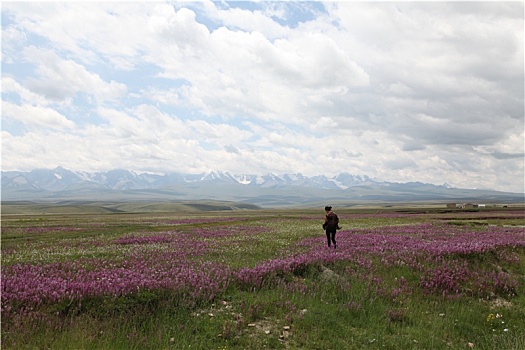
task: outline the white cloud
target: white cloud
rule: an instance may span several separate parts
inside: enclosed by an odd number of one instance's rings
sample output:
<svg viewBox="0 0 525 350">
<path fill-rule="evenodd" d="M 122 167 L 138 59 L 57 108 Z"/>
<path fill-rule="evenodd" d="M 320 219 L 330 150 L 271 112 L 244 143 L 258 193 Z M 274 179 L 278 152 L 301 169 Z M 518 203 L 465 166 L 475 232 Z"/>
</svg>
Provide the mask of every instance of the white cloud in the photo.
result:
<svg viewBox="0 0 525 350">
<path fill-rule="evenodd" d="M 523 3 L 431 3 L 325 2 L 326 13 L 317 4 L 281 2 L 234 4 L 207 1 L 191 3 L 3 3 L 2 52 L 3 133 L 3 169 L 64 166 L 82 170 L 121 168 L 154 171 L 199 171 L 215 169 L 243 173 L 284 172 L 333 175 L 345 171 L 393 181 L 422 181 L 468 187 L 486 187 L 523 192 L 524 162 Z"/>
<path fill-rule="evenodd" d="M 126 85 L 113 81 L 107 83 L 97 74 L 89 72 L 84 66 L 71 60 L 63 59 L 55 52 L 49 50 L 37 48 L 33 46 L 29 46 L 24 50 L 25 60 L 35 64 L 37 76 L 28 79 L 27 84 L 30 89 L 52 100 L 67 100 L 73 98 L 77 92 L 93 95 L 98 101 L 103 102 L 116 99 L 122 97 L 126 91 Z"/>
<path fill-rule="evenodd" d="M 27 105 L 21 106 L 16 105 L 9 102 L 2 102 L 2 118 L 11 119 L 23 123 L 31 129 L 43 129 L 44 131 L 48 129 L 67 129 L 75 127 L 75 123 L 65 117 L 53 109 L 45 107 Z"/>
<path fill-rule="evenodd" d="M 2 81 L 1 88 L 3 94 L 16 94 L 20 99 L 22 104 L 31 104 L 44 106 L 49 104 L 49 101 L 45 97 L 31 91 L 23 86 L 14 79 L 10 77 L 2 77 Z"/>
<path fill-rule="evenodd" d="M 48 40 L 58 51 L 66 52 L 72 57 L 83 64 L 90 64 L 102 61 L 109 57 L 126 57 L 131 59 L 140 53 L 145 24 L 144 20 L 153 9 L 156 3 L 141 2 L 68 2 L 12 2 L 3 4 L 2 10 L 8 13 L 16 15 L 16 26 L 24 32 L 35 34 Z"/>
</svg>

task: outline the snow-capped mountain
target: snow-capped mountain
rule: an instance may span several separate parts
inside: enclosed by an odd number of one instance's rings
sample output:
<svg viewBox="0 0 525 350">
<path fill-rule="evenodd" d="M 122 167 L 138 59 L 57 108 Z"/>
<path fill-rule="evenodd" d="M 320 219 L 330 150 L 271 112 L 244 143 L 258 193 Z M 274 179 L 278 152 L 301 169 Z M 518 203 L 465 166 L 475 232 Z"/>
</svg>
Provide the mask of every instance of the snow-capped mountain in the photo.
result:
<svg viewBox="0 0 525 350">
<path fill-rule="evenodd" d="M 92 172 L 73 171 L 60 167 L 53 169 L 36 169 L 28 172 L 14 171 L 2 171 L 2 200 L 59 200 L 63 199 L 102 200 L 151 200 L 210 199 L 243 201 L 263 206 L 290 205 L 322 202 L 326 200 L 342 202 L 438 200 L 442 201 L 483 199 L 519 202 L 523 200 L 523 194 L 511 194 L 494 191 L 468 190 L 453 188 L 446 184 L 440 186 L 418 182 L 400 183 L 385 182 L 362 175 L 343 173 L 331 177 L 323 175 L 309 177 L 301 174 L 270 174 L 263 175 L 241 174 L 233 174 L 229 172 L 215 171 L 199 174 L 170 173 L 164 174 L 142 173 L 121 169 L 117 169 L 105 172 Z"/>
<path fill-rule="evenodd" d="M 325 189 L 345 189 L 355 186 L 366 184 L 379 184 L 383 182 L 374 180 L 366 176 L 355 176 L 344 172 L 334 177 L 327 177 L 323 175 L 311 177 L 307 177 L 301 174 L 284 174 L 280 175 L 272 174 L 260 175 L 240 174 L 218 171 L 212 171 L 202 174 L 193 174 L 171 173 L 161 175 L 148 173 L 141 173 L 120 169 L 111 170 L 106 172 L 98 172 L 92 173 L 71 171 L 58 166 L 56 169 L 37 169 L 29 172 L 11 171 L 2 172 L 2 189 L 6 189 L 18 187 L 23 184 L 32 188 L 55 192 L 64 190 L 73 185 L 92 183 L 99 185 L 104 188 L 115 190 L 150 189 L 161 188 L 184 183 L 203 183 L 208 182 L 230 184 L 236 184 L 266 188 L 289 186 L 307 187 Z"/>
</svg>

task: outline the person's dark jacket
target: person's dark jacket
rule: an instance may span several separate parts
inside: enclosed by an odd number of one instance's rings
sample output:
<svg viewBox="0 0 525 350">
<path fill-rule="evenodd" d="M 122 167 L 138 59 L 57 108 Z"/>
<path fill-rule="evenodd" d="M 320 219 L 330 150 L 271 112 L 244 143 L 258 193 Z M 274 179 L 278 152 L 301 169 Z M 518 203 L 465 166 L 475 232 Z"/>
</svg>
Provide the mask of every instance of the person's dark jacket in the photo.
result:
<svg viewBox="0 0 525 350">
<path fill-rule="evenodd" d="M 324 229 L 331 232 L 335 231 L 338 229 L 340 229 L 339 224 L 339 219 L 336 213 L 332 212 L 330 212 L 326 214 L 325 219 L 323 226 Z"/>
</svg>

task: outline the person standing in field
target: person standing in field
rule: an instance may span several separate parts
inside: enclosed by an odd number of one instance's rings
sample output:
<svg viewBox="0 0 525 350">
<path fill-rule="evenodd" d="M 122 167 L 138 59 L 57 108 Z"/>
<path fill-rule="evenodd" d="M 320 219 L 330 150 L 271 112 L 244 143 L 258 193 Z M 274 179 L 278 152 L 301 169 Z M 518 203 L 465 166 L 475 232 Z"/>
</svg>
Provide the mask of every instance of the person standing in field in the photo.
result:
<svg viewBox="0 0 525 350">
<path fill-rule="evenodd" d="M 327 240 L 328 247 L 330 248 L 331 244 L 332 242 L 335 250 L 337 246 L 335 238 L 337 229 L 341 229 L 339 226 L 339 219 L 336 213 L 332 211 L 332 207 L 326 205 L 325 210 L 326 213 L 325 218 L 323 225 L 323 229 L 325 229 Z"/>
</svg>

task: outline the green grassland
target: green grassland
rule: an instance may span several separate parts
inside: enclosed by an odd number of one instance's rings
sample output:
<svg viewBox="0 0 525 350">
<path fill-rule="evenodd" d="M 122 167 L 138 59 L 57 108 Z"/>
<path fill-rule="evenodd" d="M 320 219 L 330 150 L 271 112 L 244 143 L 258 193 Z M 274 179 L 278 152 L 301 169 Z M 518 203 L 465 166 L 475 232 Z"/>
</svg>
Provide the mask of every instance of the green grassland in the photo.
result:
<svg viewBox="0 0 525 350">
<path fill-rule="evenodd" d="M 175 250 L 188 242 L 188 263 L 226 269 L 241 279 L 230 278 L 221 290 L 210 295 L 195 297 L 192 289 L 146 288 L 116 296 L 103 294 L 49 302 L 27 303 L 2 299 L 2 311 L 9 302 L 9 312 L 2 312 L 2 349 L 368 349 L 525 349 L 525 249 L 519 227 L 525 227 L 525 208 L 518 205 L 505 208 L 495 206 L 473 210 L 452 210 L 439 206 L 376 206 L 335 209 L 341 219 L 340 248 L 328 250 L 321 226 L 324 214 L 323 209 L 262 209 L 241 203 L 221 202 L 137 203 L 78 203 L 38 204 L 24 203 L 2 204 L 2 269 L 17 266 L 53 266 L 78 261 L 104 262 L 119 265 L 130 256 Z M 421 244 L 433 234 L 455 240 L 462 233 L 485 235 L 499 229 L 508 241 L 516 234 L 516 244 L 504 243 L 482 251 L 455 252 L 422 258 L 409 252 L 375 250 L 374 244 L 360 245 L 354 256 L 352 250 L 357 241 L 369 239 L 383 240 L 399 236 L 417 239 Z M 453 274 L 461 284 L 458 291 L 441 285 L 429 291 L 422 282 L 441 276 L 432 269 L 448 272 L 448 266 L 460 266 L 477 278 L 473 283 Z M 260 283 L 242 282 L 242 271 L 255 271 L 258 267 L 289 260 L 307 256 L 291 269 L 268 269 Z M 153 243 L 114 243 L 153 237 L 167 240 Z M 192 252 L 193 245 L 205 245 L 205 250 Z M 504 276 L 503 282 L 494 282 L 491 276 Z M 15 278 L 3 273 L 2 279 Z M 430 231 L 419 233 L 417 227 Z M 169 241 L 174 236 L 181 241 Z"/>
</svg>

